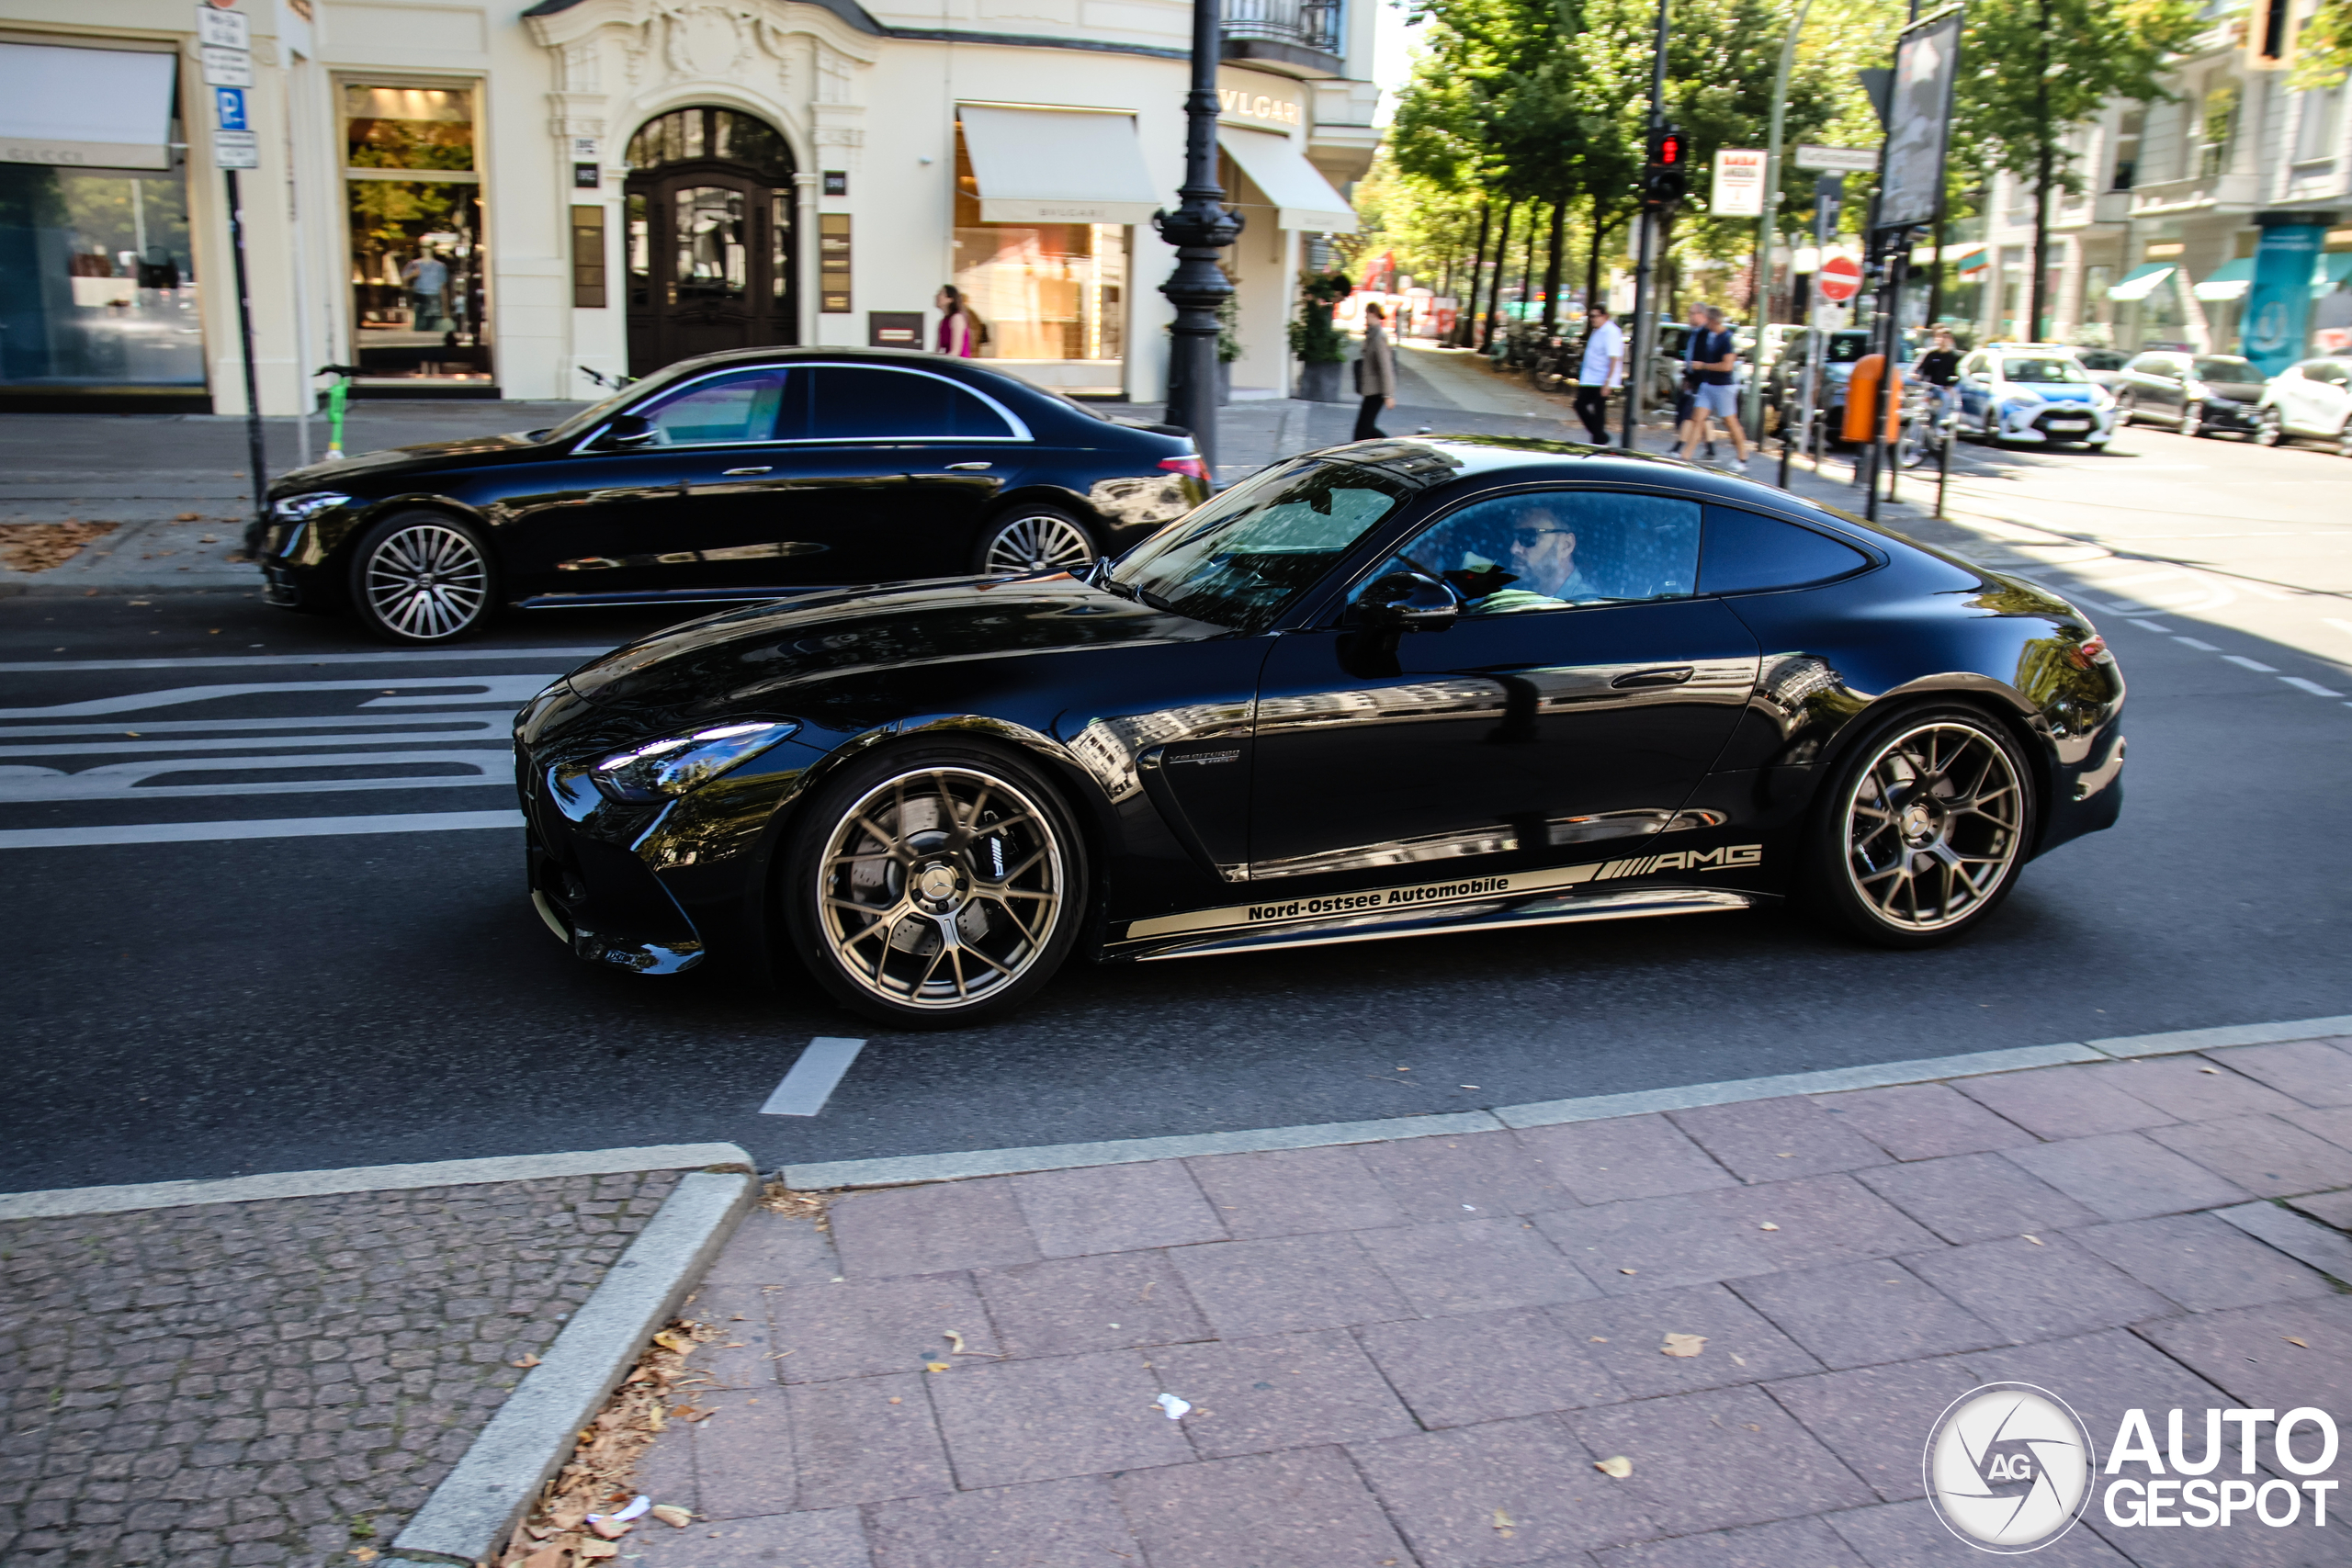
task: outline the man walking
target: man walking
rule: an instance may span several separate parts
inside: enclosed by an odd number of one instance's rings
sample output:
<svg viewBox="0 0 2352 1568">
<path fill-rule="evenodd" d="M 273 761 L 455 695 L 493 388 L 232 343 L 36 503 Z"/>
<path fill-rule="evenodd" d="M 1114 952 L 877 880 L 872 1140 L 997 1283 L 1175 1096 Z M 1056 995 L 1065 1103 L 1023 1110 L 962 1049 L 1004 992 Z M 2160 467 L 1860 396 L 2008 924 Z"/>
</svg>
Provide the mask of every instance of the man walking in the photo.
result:
<svg viewBox="0 0 2352 1568">
<path fill-rule="evenodd" d="M 1573 406 L 1595 445 L 1607 446 L 1606 406 L 1609 397 L 1621 384 L 1624 365 L 1623 332 L 1611 320 L 1607 306 L 1595 302 L 1591 307 Z"/>
<path fill-rule="evenodd" d="M 1692 332 L 1685 361 L 1696 378 L 1693 412 L 1681 455 L 1686 461 L 1692 460 L 1702 441 L 1709 438 L 1713 418 L 1721 416 L 1736 448 L 1736 471 L 1746 472 L 1750 446 L 1736 413 L 1736 370 L 1738 357 L 1732 333 L 1725 330 L 1721 308 L 1709 306 L 1702 311 L 1705 330 Z"/>
<path fill-rule="evenodd" d="M 1384 328 L 1385 311 L 1377 302 L 1367 302 L 1364 307 L 1364 344 L 1355 367 L 1356 389 L 1363 397 L 1351 440 L 1361 441 L 1384 437 L 1376 420 L 1384 408 L 1394 409 L 1396 379 L 1393 350 Z"/>
</svg>

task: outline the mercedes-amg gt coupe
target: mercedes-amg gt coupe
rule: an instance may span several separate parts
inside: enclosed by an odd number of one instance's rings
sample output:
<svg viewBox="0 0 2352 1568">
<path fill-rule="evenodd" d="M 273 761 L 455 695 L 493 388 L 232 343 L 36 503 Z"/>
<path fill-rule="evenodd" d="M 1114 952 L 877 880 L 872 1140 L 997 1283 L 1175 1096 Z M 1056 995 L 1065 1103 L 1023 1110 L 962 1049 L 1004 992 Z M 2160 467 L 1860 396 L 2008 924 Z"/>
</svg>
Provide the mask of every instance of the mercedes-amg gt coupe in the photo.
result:
<svg viewBox="0 0 2352 1568">
<path fill-rule="evenodd" d="M 1035 996 L 1067 959 L 1161 960 L 1375 939 L 1753 908 L 1798 897 L 1862 940 L 1905 949 L 1949 942 L 1990 919 L 2030 860 L 2119 817 L 2124 681 L 2093 625 L 2052 592 L 1768 487 L 1660 458 L 1559 443 L 1467 436 L 1361 442 L 1277 462 L 1118 555 L 1089 566 L 845 588 L 723 613 L 649 637 L 584 664 L 526 705 L 515 728 L 532 900 L 580 958 L 661 975 L 715 958 L 800 963 L 842 1003 L 899 1027 L 952 1026 L 998 1015 Z"/>
</svg>

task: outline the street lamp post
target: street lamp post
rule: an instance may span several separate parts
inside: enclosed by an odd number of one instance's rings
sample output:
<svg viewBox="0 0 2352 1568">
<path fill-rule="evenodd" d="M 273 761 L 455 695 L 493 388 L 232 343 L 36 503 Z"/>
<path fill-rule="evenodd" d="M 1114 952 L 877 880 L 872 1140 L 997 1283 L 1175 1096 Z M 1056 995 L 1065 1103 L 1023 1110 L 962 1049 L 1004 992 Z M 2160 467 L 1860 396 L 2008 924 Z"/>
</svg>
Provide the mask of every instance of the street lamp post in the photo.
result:
<svg viewBox="0 0 2352 1568">
<path fill-rule="evenodd" d="M 1233 289 L 1217 263 L 1217 252 L 1234 243 L 1243 220 L 1225 209 L 1216 175 L 1217 68 L 1221 39 L 1219 0 L 1194 0 L 1191 85 L 1186 102 L 1187 126 L 1186 173 L 1176 211 L 1156 211 L 1152 220 L 1162 240 L 1178 250 L 1178 265 L 1159 289 L 1176 308 L 1169 380 L 1168 423 L 1192 431 L 1211 483 L 1215 484 L 1217 407 L 1216 382 L 1218 310 Z"/>
<path fill-rule="evenodd" d="M 1627 377 L 1622 445 L 1626 450 L 1637 449 L 1640 413 L 1646 396 L 1655 329 L 1651 324 L 1654 251 L 1661 213 L 1645 187 L 1639 218 L 1633 333 L 1627 354 Z M 1666 126 L 1663 103 L 1668 29 L 1668 0 L 1658 0 L 1645 145 L 1649 156 L 1654 157 Z M 1645 165 L 1645 182 L 1651 170 Z"/>
</svg>

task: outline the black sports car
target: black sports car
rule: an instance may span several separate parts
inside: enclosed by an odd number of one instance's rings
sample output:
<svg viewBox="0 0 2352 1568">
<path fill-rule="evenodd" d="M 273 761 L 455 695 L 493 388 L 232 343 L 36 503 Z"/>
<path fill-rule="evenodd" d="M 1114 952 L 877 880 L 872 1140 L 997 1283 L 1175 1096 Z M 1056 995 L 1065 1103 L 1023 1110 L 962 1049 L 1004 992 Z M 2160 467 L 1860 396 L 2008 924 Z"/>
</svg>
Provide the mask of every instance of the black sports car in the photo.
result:
<svg viewBox="0 0 2352 1568">
<path fill-rule="evenodd" d="M 718 955 L 797 955 L 842 1002 L 902 1027 L 964 1022 L 1031 996 L 1074 949 L 1098 959 L 1159 959 L 1436 932 L 1748 908 L 1800 892 L 1864 939 L 1904 948 L 1945 942 L 1989 915 L 2030 858 L 2118 818 L 2124 682 L 2094 627 L 2052 594 L 1769 488 L 1661 458 L 1508 437 L 1362 442 L 1275 464 L 1115 559 L 1087 569 L 857 588 L 731 612 L 650 637 L 591 661 L 530 702 L 516 723 L 532 897 L 582 958 L 662 974 Z"/>
<path fill-rule="evenodd" d="M 1189 434 L 1173 427 L 1102 414 L 975 362 L 906 352 L 808 348 L 741 351 L 683 361 L 549 429 L 401 448 L 292 471 L 269 487 L 271 525 L 256 545 L 271 603 L 293 609 L 352 611 L 377 634 L 401 643 L 442 643 L 477 630 L 503 604 L 539 608 L 628 604 L 766 601 L 786 594 L 885 579 L 1085 566 L 1182 515 L 1207 495 L 1206 474 Z"/>
</svg>

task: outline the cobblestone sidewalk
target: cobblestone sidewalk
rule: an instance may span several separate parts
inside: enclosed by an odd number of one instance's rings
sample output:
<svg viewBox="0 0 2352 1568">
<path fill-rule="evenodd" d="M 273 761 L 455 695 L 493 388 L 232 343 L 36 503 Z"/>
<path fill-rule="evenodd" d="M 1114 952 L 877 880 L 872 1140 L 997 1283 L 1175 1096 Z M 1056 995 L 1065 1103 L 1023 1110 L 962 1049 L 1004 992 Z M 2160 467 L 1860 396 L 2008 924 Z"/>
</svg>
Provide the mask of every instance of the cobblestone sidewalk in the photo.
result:
<svg viewBox="0 0 2352 1568">
<path fill-rule="evenodd" d="M 2126 1410 L 2211 1407 L 2352 1409 L 2352 1040 L 2256 1046 L 1463 1136 L 1115 1166 L 852 1193 L 831 1204 L 831 1235 L 763 1213 L 745 1223 L 688 1310 L 726 1330 L 705 1352 L 707 1419 L 673 1424 L 639 1472 L 643 1491 L 700 1515 L 687 1529 L 645 1524 L 618 1544 L 633 1568 L 1896 1568 L 1985 1561 L 1942 1529 L 1923 1496 L 1920 1450 L 1939 1412 L 1982 1382 L 2030 1381 L 2072 1402 L 2104 1449 Z M 2339 1491 L 2325 1526 L 2120 1529 L 2098 1512 L 2032 1561 L 2057 1568 L 2312 1568 L 2352 1562 L 2352 1499 Z M 2264 1427 L 2258 1479 L 2283 1478 Z M 1168 1392 L 1192 1404 L 1179 1421 L 1154 1402 Z"/>
<path fill-rule="evenodd" d="M 542 1351 L 678 1180 L 674 1171 L 490 1183 L 0 1223 L 0 1562 L 7 1568 L 233 1568 L 356 1563 L 386 1546 L 523 1375 L 512 1363 Z"/>
</svg>

